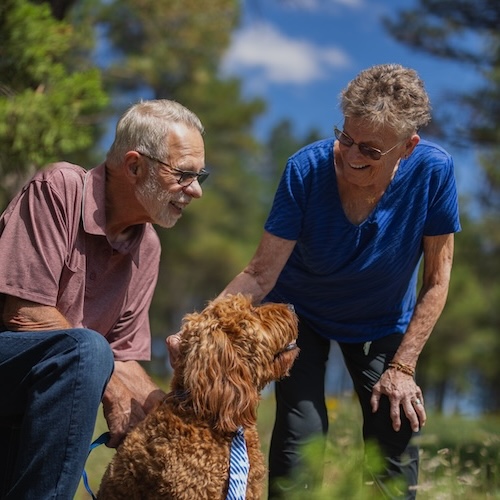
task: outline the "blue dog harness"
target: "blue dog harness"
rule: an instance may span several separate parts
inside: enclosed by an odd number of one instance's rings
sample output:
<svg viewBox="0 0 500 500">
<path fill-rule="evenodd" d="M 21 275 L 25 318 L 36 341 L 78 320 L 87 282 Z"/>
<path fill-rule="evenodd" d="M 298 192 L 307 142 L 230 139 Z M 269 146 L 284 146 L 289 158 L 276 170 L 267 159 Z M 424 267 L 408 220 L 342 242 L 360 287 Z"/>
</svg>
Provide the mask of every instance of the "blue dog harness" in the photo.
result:
<svg viewBox="0 0 500 500">
<path fill-rule="evenodd" d="M 226 500 L 245 500 L 246 496 L 247 483 L 249 470 L 249 462 L 243 427 L 239 427 L 232 441 L 230 453 L 230 461 L 229 484 Z"/>
</svg>

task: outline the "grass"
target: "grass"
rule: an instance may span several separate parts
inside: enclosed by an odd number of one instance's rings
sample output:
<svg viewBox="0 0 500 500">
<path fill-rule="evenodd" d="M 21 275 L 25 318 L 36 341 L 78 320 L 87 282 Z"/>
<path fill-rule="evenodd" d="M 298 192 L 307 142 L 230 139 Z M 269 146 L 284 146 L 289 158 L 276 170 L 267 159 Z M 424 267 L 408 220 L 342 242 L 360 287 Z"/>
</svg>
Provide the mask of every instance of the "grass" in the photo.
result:
<svg viewBox="0 0 500 500">
<path fill-rule="evenodd" d="M 418 500 L 467 500 L 500 499 L 500 417 L 488 417 L 470 419 L 459 416 L 431 415 L 420 439 L 421 452 Z M 335 499 L 348 500 L 375 500 L 377 495 L 364 493 L 361 482 L 361 472 L 364 454 L 361 433 L 361 417 L 357 401 L 352 397 L 344 397 L 340 399 L 330 398 L 328 402 L 330 425 L 325 459 L 318 461 L 318 454 L 313 447 L 305 452 L 310 474 L 324 468 L 324 485 L 321 490 L 313 493 L 311 500 Z M 102 474 L 115 451 L 100 445 L 93 450 L 87 462 L 86 469 L 92 490 L 96 493 Z M 266 456 L 274 418 L 274 402 L 272 394 L 266 391 L 260 406 L 258 424 L 263 450 Z M 100 414 L 95 429 L 95 438 L 107 429 L 104 420 Z M 89 500 L 90 496 L 81 483 L 75 500 Z M 380 458 L 373 451 L 369 463 L 376 468 Z M 299 496 L 290 495 L 287 500 L 301 500 Z"/>
</svg>

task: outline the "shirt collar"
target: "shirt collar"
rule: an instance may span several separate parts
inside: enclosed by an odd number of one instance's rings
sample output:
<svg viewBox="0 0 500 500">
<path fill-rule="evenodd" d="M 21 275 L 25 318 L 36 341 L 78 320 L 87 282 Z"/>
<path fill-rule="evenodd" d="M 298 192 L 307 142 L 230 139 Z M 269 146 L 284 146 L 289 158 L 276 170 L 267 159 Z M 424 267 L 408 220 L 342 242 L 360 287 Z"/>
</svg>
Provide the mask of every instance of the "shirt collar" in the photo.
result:
<svg viewBox="0 0 500 500">
<path fill-rule="evenodd" d="M 105 215 L 106 203 L 105 193 L 106 185 L 106 165 L 103 163 L 98 166 L 86 172 L 84 182 L 82 202 L 82 218 L 84 231 L 90 234 L 106 237 L 106 213 Z M 142 223 L 129 239 L 119 242 L 108 242 L 113 249 L 123 254 L 131 253 L 134 260 L 139 254 L 139 244 L 142 239 L 146 225 Z"/>
<path fill-rule="evenodd" d="M 105 212 L 105 164 L 102 164 L 86 172 L 84 183 L 82 206 L 82 217 L 84 230 L 90 234 L 105 236 L 105 225 L 106 221 Z"/>
</svg>

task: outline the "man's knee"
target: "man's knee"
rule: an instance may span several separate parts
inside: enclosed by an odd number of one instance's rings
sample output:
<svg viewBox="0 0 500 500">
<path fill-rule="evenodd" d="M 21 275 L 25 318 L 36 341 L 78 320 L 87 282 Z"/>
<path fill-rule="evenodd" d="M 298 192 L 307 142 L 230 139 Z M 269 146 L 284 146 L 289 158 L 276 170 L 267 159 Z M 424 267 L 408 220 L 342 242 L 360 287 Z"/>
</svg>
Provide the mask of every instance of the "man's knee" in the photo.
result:
<svg viewBox="0 0 500 500">
<path fill-rule="evenodd" d="M 114 368 L 114 359 L 112 350 L 108 342 L 104 336 L 95 331 L 90 329 L 81 328 L 77 329 L 68 330 L 67 333 L 75 342 L 75 346 L 78 356 L 85 367 L 85 371 L 89 377 L 102 376 L 109 380 Z"/>
</svg>

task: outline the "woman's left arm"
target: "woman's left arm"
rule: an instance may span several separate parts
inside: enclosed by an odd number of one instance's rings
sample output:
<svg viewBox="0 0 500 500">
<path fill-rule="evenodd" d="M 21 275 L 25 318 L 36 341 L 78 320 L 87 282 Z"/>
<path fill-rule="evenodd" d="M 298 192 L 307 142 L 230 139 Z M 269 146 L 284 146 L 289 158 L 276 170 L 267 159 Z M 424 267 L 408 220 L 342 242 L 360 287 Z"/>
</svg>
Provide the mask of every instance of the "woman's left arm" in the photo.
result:
<svg viewBox="0 0 500 500">
<path fill-rule="evenodd" d="M 443 310 L 447 298 L 453 258 L 454 242 L 454 233 L 445 235 L 424 237 L 424 263 L 422 285 L 411 321 L 400 345 L 392 361 L 410 369 L 415 370 L 418 358 Z M 400 412 L 400 405 L 410 421 L 413 431 L 417 431 L 425 423 L 426 417 L 421 390 L 415 383 L 413 376 L 396 369 L 388 369 L 382 375 L 379 381 L 373 388 L 371 401 L 373 412 L 377 411 L 380 398 L 383 393 L 390 398 L 391 406 L 391 416 L 393 427 L 396 431 L 401 427 Z"/>
</svg>

